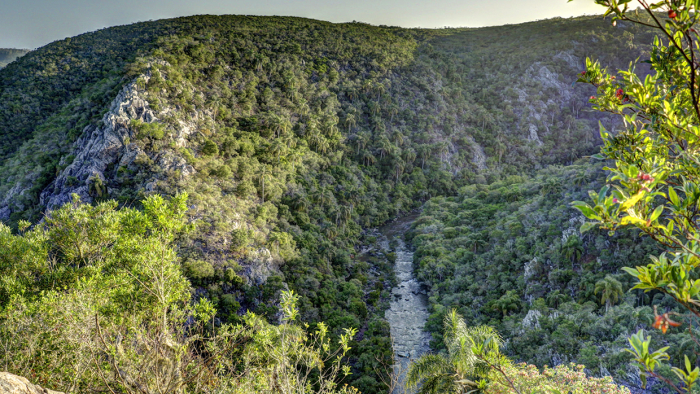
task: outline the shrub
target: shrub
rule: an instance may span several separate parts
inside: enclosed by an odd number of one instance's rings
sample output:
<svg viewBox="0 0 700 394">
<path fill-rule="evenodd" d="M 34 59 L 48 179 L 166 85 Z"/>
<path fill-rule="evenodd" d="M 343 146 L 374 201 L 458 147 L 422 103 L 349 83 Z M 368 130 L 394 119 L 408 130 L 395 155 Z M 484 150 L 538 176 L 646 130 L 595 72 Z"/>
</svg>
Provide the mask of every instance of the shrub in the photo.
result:
<svg viewBox="0 0 700 394">
<path fill-rule="evenodd" d="M 244 199 L 249 197 L 258 191 L 252 181 L 248 180 L 243 180 L 238 184 L 236 189 L 236 193 L 239 197 Z"/>
<path fill-rule="evenodd" d="M 588 378 L 583 371 L 586 366 L 573 364 L 567 365 L 560 365 L 554 368 L 545 367 L 541 373 L 535 365 L 522 364 L 502 366 L 502 371 L 493 371 L 490 377 L 491 381 L 484 393 L 489 394 L 513 394 L 514 392 L 510 385 L 505 381 L 504 374 L 521 393 L 536 394 L 556 394 L 560 393 L 579 394 L 630 394 L 629 389 L 614 384 L 611 377 L 597 378 Z"/>
<path fill-rule="evenodd" d="M 163 139 L 166 133 L 165 125 L 158 123 L 146 123 L 139 120 L 131 120 L 131 127 L 135 129 L 138 137 L 148 137 L 157 140 Z"/>
<path fill-rule="evenodd" d="M 250 242 L 250 231 L 246 229 L 236 229 L 231 232 L 231 250 L 235 252 L 241 252 L 246 249 Z"/>
<path fill-rule="evenodd" d="M 202 283 L 206 282 L 210 278 L 214 277 L 215 273 L 214 267 L 208 262 L 201 260 L 191 260 L 184 263 L 183 266 L 185 273 L 185 275 L 196 283 Z"/>
<path fill-rule="evenodd" d="M 210 140 L 206 140 L 202 148 L 202 154 L 206 155 L 207 156 L 215 156 L 219 154 L 219 149 L 216 143 Z"/>
</svg>

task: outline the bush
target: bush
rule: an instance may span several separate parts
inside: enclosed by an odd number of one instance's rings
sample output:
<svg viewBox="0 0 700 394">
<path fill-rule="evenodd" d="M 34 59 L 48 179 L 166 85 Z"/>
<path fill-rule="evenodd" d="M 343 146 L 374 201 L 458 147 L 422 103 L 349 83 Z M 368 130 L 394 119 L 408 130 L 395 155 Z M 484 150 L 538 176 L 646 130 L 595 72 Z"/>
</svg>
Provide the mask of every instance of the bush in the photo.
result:
<svg viewBox="0 0 700 394">
<path fill-rule="evenodd" d="M 185 273 L 185 275 L 196 283 L 200 284 L 205 283 L 209 279 L 214 277 L 215 273 L 214 267 L 209 262 L 201 260 L 191 260 L 184 263 L 183 266 Z"/>
<path fill-rule="evenodd" d="M 257 190 L 255 186 L 252 181 L 248 180 L 242 180 L 238 185 L 236 189 L 236 193 L 240 198 L 244 199 L 248 198 L 255 193 Z"/>
<path fill-rule="evenodd" d="M 233 314 L 237 312 L 240 308 L 240 305 L 235 296 L 231 294 L 225 294 L 221 296 L 221 306 L 223 306 L 229 313 Z"/>
<path fill-rule="evenodd" d="M 236 229 L 231 232 L 231 250 L 235 252 L 241 252 L 246 249 L 250 242 L 250 231 L 246 229 Z"/>
<path fill-rule="evenodd" d="M 163 139 L 166 133 L 165 125 L 161 123 L 146 123 L 139 120 L 132 120 L 131 125 L 137 132 L 137 137 L 148 137 L 157 140 Z"/>
<path fill-rule="evenodd" d="M 491 381 L 484 393 L 489 394 L 512 394 L 513 390 L 503 377 L 503 373 L 512 381 L 513 385 L 519 389 L 521 393 L 539 393 L 543 394 L 556 393 L 585 394 L 630 394 L 629 389 L 614 384 L 611 377 L 599 378 L 587 377 L 583 370 L 585 365 L 560 365 L 554 368 L 545 367 L 541 373 L 534 365 L 518 364 L 502 366 L 502 373 L 498 371 L 493 371 L 490 377 Z"/>
<path fill-rule="evenodd" d="M 219 178 L 223 179 L 227 179 L 231 177 L 233 172 L 232 172 L 231 168 L 227 165 L 222 165 L 217 168 L 213 173 L 215 175 Z"/>
<path fill-rule="evenodd" d="M 210 140 L 206 140 L 202 148 L 202 154 L 206 155 L 207 156 L 215 156 L 219 154 L 219 149 L 216 143 Z"/>
</svg>

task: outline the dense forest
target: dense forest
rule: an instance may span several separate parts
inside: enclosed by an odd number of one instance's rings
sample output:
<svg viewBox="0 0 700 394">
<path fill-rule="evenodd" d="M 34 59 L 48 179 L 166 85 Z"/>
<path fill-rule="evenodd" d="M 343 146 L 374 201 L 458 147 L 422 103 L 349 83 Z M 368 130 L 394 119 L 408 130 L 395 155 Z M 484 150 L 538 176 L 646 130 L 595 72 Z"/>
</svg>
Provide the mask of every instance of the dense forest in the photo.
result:
<svg viewBox="0 0 700 394">
<path fill-rule="evenodd" d="M 673 309 L 675 301 L 662 293 L 627 292 L 632 286 L 632 278 L 620 269 L 659 253 L 656 243 L 635 230 L 621 230 L 610 236 L 607 231 L 578 232 L 586 218 L 570 206 L 571 201 L 586 200 L 589 190 L 598 190 L 607 183 L 602 164 L 582 159 L 569 166 L 552 166 L 528 176 L 510 176 L 488 185 L 470 185 L 462 187 L 455 197 L 435 197 L 427 202 L 408 237 L 416 248 L 415 267 L 418 278 L 430 288 L 431 317 L 427 329 L 433 333 L 435 348 L 442 348 L 442 320 L 446 312 L 455 307 L 472 325 L 484 324 L 495 327 L 509 340 L 504 349 L 512 358 L 540 366 L 565 364 L 574 361 L 584 364 L 593 375 L 611 375 L 634 388 L 639 382 L 627 373 L 631 355 L 621 351 L 628 346 L 627 338 L 641 326 L 650 326 L 654 319 L 653 307 Z M 663 337 L 666 343 L 679 345 L 673 359 L 682 360 L 682 352 L 692 339 L 685 333 Z"/>
<path fill-rule="evenodd" d="M 504 350 L 508 356 L 540 367 L 579 362 L 594 376 L 613 375 L 621 384 L 639 385 L 625 370 L 629 357 L 620 351 L 630 333 L 653 319 L 653 306 L 670 303 L 662 294 L 626 293 L 632 281 L 619 271 L 657 252 L 654 245 L 633 231 L 579 233 L 582 217 L 567 205 L 606 183 L 601 164 L 582 157 L 596 153 L 600 145 L 599 124 L 614 131 L 622 123 L 611 115 L 590 111 L 589 98 L 596 89 L 575 83 L 588 55 L 614 70 L 650 53 L 651 30 L 621 21 L 614 27 L 599 17 L 557 19 L 485 29 L 406 29 L 357 23 L 337 24 L 299 18 L 224 16 L 197 16 L 115 27 L 58 41 L 24 55 L 0 70 L 0 220 L 6 224 L 0 228 L 0 304 L 1 340 L 23 357 L 0 359 L 4 368 L 66 391 L 111 391 L 112 384 L 87 371 L 87 364 L 102 362 L 121 369 L 105 340 L 83 348 L 74 331 L 93 317 L 115 336 L 129 335 L 126 320 L 137 307 L 151 310 L 131 317 L 136 326 L 158 315 L 198 332 L 192 343 L 202 361 L 240 356 L 229 341 L 249 341 L 252 332 L 241 329 L 210 346 L 202 337 L 237 327 L 256 327 L 273 338 L 286 329 L 326 332 L 318 340 L 344 343 L 350 370 L 344 381 L 364 393 L 386 392 L 393 358 L 388 324 L 384 318 L 396 280 L 391 265 L 396 256 L 387 250 L 362 259 L 357 254 L 378 241 L 368 230 L 419 208 L 423 211 L 407 238 L 415 248 L 415 274 L 429 291 L 433 350 L 445 350 L 441 322 L 452 307 L 471 323 L 495 326 L 506 339 Z M 18 338 L 10 329 L 32 330 L 39 321 L 54 327 L 58 310 L 75 308 L 71 327 L 56 328 L 56 337 Z M 66 358 L 38 361 L 46 351 L 42 346 L 61 348 Z M 146 261 L 155 254 L 169 272 L 165 277 Z M 143 329 L 173 331 L 174 322 Z M 71 245 L 68 240 L 85 235 L 85 245 Z M 243 371 L 242 365 L 222 365 L 221 370 Z M 160 291 L 143 284 L 145 280 L 160 282 Z M 680 334 L 667 340 L 686 343 L 689 339 Z M 250 365 L 265 364 L 246 352 Z M 134 254 L 131 261 L 108 249 Z M 262 337 L 255 346 L 271 346 Z M 299 327 L 290 324 L 298 312 Z"/>
</svg>

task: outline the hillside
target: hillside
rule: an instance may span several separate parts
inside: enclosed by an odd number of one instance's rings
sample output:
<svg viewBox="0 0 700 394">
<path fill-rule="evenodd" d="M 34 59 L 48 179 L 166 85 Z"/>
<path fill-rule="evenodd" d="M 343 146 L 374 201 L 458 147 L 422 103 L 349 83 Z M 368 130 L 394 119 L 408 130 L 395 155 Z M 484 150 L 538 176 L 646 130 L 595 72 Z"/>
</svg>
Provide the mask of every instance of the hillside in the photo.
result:
<svg viewBox="0 0 700 394">
<path fill-rule="evenodd" d="M 21 49 L 0 48 L 0 69 L 4 67 L 13 61 L 29 52 L 29 50 Z"/>
<path fill-rule="evenodd" d="M 433 334 L 435 348 L 442 348 L 441 337 L 442 317 L 447 310 L 455 308 L 473 324 L 487 324 L 496 327 L 509 339 L 506 349 L 513 358 L 540 366 L 576 362 L 585 364 L 593 375 L 611 375 L 633 388 L 640 385 L 635 376 L 628 373 L 629 356 L 623 351 L 628 345 L 628 337 L 641 328 L 651 326 L 653 319 L 652 307 L 673 308 L 673 299 L 660 293 L 645 293 L 639 290 L 627 292 L 632 286 L 632 278 L 620 269 L 660 253 L 652 239 L 640 237 L 638 231 L 618 231 L 612 236 L 602 230 L 580 234 L 579 228 L 586 218 L 570 206 L 570 201 L 587 199 L 588 190 L 598 190 L 607 182 L 601 165 L 583 159 L 570 166 L 553 166 L 529 176 L 511 176 L 489 185 L 463 186 L 455 197 L 436 197 L 427 202 L 409 237 L 416 248 L 414 268 L 419 279 L 429 287 L 431 314 L 427 327 Z M 603 302 L 600 288 L 606 281 L 619 284 L 619 290 L 611 302 Z M 656 340 L 674 345 L 690 339 L 680 332 L 669 338 L 653 332 Z"/>
<path fill-rule="evenodd" d="M 0 219 L 16 230 L 23 219 L 36 224 L 45 212 L 71 201 L 72 192 L 88 203 L 115 200 L 122 206 L 137 207 L 146 195 L 189 193 L 188 219 L 198 224 L 195 231 L 177 242 L 182 268 L 196 288 L 194 297 L 210 299 L 218 311 L 218 322 L 237 322 L 247 309 L 276 320 L 280 289 L 291 288 L 300 294 L 301 318 L 309 322 L 326 321 L 336 334 L 341 326 L 360 329 L 352 350 L 353 384 L 367 394 L 385 390 L 376 371 L 392 362 L 391 346 L 384 317 L 394 280 L 389 255 L 378 254 L 366 261 L 354 258 L 361 245 L 377 242 L 366 230 L 428 203 L 424 216 L 451 199 L 467 199 L 487 184 L 501 197 L 499 182 L 542 176 L 536 171 L 588 171 L 582 167 L 566 170 L 546 170 L 549 165 L 569 165 L 598 148 L 598 121 L 615 130 L 614 118 L 588 111 L 589 88 L 573 84 L 586 56 L 594 56 L 614 69 L 648 53 L 649 32 L 623 23 L 614 28 L 598 17 L 558 19 L 495 28 L 423 30 L 372 26 L 360 23 L 336 24 L 298 18 L 223 16 L 197 16 L 114 27 L 56 42 L 32 52 L 0 70 Z M 553 287 L 582 303 L 596 299 L 564 281 L 572 267 L 560 267 L 562 276 L 553 284 L 541 280 L 542 290 L 525 290 L 524 283 L 518 283 L 515 305 L 535 302 Z M 455 292 L 434 289 L 433 310 L 457 304 L 463 308 L 491 301 L 476 292 L 459 301 L 444 301 Z M 426 258 L 418 257 L 418 275 L 431 287 L 442 267 L 421 268 Z M 505 236 L 476 246 L 472 254 L 491 253 L 487 245 L 508 240 Z M 543 220 L 550 226 L 570 219 L 563 214 Z M 601 270 L 615 273 L 620 264 L 617 260 Z M 537 185 L 525 184 L 527 198 L 536 193 Z M 417 256 L 424 256 L 424 244 L 417 242 Z M 508 286 L 513 277 L 489 285 Z M 581 193 L 587 181 L 568 194 Z M 542 203 L 547 212 L 559 209 Z M 513 353 L 529 359 L 530 352 Z"/>
</svg>

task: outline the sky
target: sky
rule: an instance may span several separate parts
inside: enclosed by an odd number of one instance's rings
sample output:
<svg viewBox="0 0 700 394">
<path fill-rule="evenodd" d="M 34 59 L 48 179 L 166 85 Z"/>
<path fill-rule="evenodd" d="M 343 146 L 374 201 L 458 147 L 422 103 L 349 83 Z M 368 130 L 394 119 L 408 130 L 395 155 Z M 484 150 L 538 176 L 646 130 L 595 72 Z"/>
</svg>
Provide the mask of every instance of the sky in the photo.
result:
<svg viewBox="0 0 700 394">
<path fill-rule="evenodd" d="M 432 28 L 448 27 L 477 27 L 519 23 L 555 17 L 566 17 L 602 13 L 603 9 L 591 0 L 577 0 L 571 3 L 564 0 L 357 0 L 350 1 L 332 0 L 122 0 L 116 1 L 94 0 L 0 0 L 0 48 L 23 48 L 34 49 L 54 41 L 111 26 L 158 19 L 201 14 L 233 14 L 297 16 L 336 22 L 359 21 L 379 25 Z"/>
</svg>

